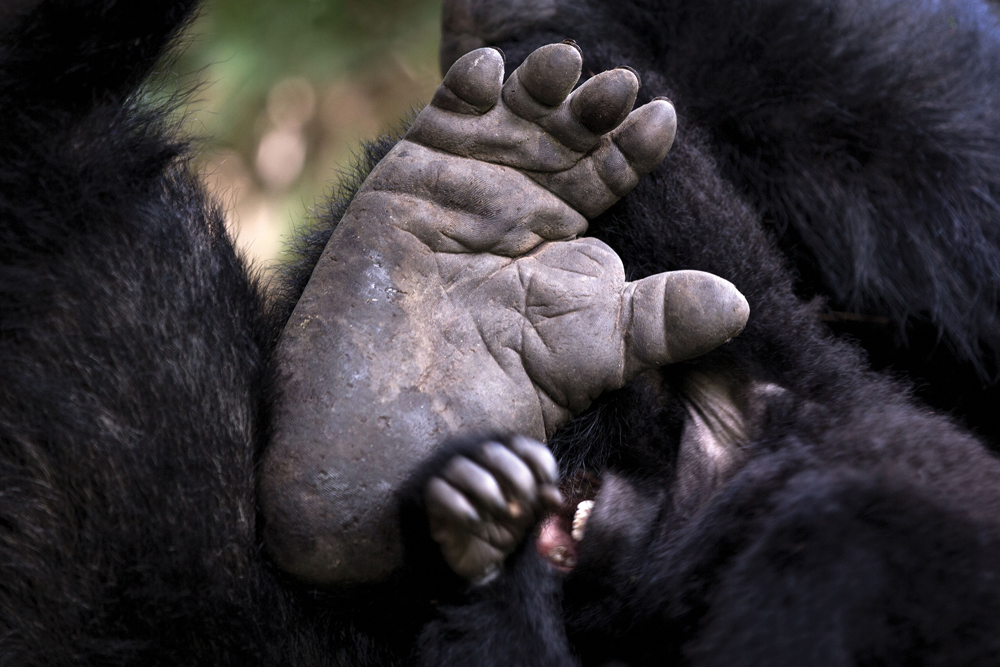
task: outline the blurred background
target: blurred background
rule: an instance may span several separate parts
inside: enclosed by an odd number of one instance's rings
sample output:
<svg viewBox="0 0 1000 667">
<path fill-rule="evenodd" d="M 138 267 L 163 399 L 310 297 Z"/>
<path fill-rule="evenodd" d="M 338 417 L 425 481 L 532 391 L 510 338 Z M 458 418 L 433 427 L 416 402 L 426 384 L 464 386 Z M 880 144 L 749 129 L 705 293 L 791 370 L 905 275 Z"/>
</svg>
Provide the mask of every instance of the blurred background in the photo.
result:
<svg viewBox="0 0 1000 667">
<path fill-rule="evenodd" d="M 330 190 L 339 170 L 348 168 L 361 141 L 394 128 L 409 111 L 427 104 L 439 80 L 437 49 L 440 32 L 440 0 L 216 0 L 207 4 L 187 36 L 186 50 L 175 68 L 183 81 L 200 86 L 186 109 L 192 134 L 202 140 L 197 166 L 211 192 L 225 205 L 230 233 L 259 267 L 267 268 L 282 256 L 285 236 L 310 215 L 312 207 Z"/>
</svg>

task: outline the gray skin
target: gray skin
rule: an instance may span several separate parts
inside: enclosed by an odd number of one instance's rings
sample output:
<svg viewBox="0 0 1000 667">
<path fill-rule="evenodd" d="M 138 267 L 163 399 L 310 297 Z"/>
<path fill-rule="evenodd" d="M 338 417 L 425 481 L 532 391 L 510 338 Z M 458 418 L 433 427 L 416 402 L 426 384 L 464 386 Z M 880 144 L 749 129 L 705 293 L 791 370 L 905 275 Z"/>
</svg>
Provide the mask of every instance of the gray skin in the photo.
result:
<svg viewBox="0 0 1000 667">
<path fill-rule="evenodd" d="M 503 56 L 494 49 L 478 49 L 459 59 L 404 138 L 369 175 L 334 234 L 283 333 L 278 355 L 285 374 L 275 417 L 276 432 L 263 461 L 260 489 L 265 543 L 278 566 L 317 586 L 382 581 L 402 563 L 397 491 L 419 463 L 450 437 L 472 433 L 515 432 L 528 437 L 509 447 L 483 445 L 473 465 L 453 461 L 427 490 L 431 529 L 451 567 L 471 580 L 487 579 L 545 510 L 559 504 L 554 463 L 541 442 L 603 392 L 619 388 L 642 371 L 701 355 L 740 333 L 748 316 L 747 302 L 730 283 L 709 274 L 684 270 L 627 283 L 620 258 L 603 242 L 580 237 L 589 219 L 607 209 L 662 160 L 672 144 L 676 122 L 672 104 L 660 98 L 632 112 L 639 81 L 627 67 L 601 73 L 575 90 L 583 60 L 575 44 L 555 44 L 538 49 L 503 83 Z"/>
</svg>

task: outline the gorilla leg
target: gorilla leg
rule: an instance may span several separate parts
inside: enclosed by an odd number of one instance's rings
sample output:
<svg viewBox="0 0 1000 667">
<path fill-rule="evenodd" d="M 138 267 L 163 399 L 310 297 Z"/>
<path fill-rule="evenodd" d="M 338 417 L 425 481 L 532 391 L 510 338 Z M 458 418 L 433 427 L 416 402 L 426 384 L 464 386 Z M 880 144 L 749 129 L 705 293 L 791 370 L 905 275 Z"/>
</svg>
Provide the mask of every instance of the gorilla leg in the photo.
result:
<svg viewBox="0 0 1000 667">
<path fill-rule="evenodd" d="M 138 87 L 191 13 L 193 2 L 44 1 L 15 9 L 21 23 L 4 25 L 0 46 L 0 259 L 0 646 L 0 662 L 7 664 L 329 664 L 322 655 L 331 640 L 312 629 L 260 555 L 256 537 L 253 465 L 255 450 L 267 433 L 268 357 L 276 331 L 256 282 L 227 239 L 220 212 L 208 203 L 186 163 L 186 147 L 178 141 L 167 109 L 149 107 Z"/>
<path fill-rule="evenodd" d="M 612 577 L 617 596 L 603 601 L 593 595 L 609 583 L 583 569 L 597 561 L 581 564 L 581 582 L 568 582 L 566 603 L 575 647 L 594 664 L 612 657 L 638 665 L 675 660 L 697 664 L 850 665 L 869 660 L 880 663 L 906 659 L 933 664 L 988 664 L 998 656 L 996 608 L 1000 601 L 995 584 L 998 541 L 996 528 L 966 509 L 955 511 L 942 492 L 934 496 L 911 481 L 856 469 L 815 470 L 796 462 L 771 458 L 754 460 L 720 491 L 719 497 L 689 523 L 660 519 L 671 536 L 651 548 L 634 549 L 631 562 L 622 556 Z M 627 497 L 651 502 L 656 499 L 633 486 Z M 629 520 L 626 513 L 618 513 L 618 522 Z"/>
<path fill-rule="evenodd" d="M 808 472 L 792 478 L 774 497 L 771 516 L 725 571 L 697 640 L 686 651 L 693 665 L 772 664 L 850 665 L 866 662 L 878 664 L 937 664 L 994 665 L 1000 652 L 1000 593 L 996 585 L 1000 541 L 965 513 L 949 511 L 913 485 L 855 471 Z"/>
</svg>

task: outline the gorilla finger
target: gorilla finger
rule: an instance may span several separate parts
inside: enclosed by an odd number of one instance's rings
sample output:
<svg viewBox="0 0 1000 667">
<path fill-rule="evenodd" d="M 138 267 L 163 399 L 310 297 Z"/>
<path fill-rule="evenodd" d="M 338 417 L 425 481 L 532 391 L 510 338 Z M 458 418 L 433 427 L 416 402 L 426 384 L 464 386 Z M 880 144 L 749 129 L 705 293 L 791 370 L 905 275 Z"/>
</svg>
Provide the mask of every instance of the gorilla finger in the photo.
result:
<svg viewBox="0 0 1000 667">
<path fill-rule="evenodd" d="M 434 477 L 429 481 L 425 490 L 425 500 L 428 513 L 438 518 L 445 519 L 451 522 L 469 526 L 481 523 L 481 518 L 478 513 L 463 494 L 439 477 Z"/>
<path fill-rule="evenodd" d="M 556 511 L 562 508 L 564 500 L 560 491 L 556 485 L 548 484 L 541 487 L 539 492 L 539 496 L 542 501 L 544 506 L 550 511 Z"/>
<path fill-rule="evenodd" d="M 477 458 L 512 495 L 529 505 L 533 505 L 537 499 L 536 481 L 533 473 L 527 464 L 523 461 L 511 450 L 499 443 L 493 442 L 483 446 L 478 450 Z"/>
<path fill-rule="evenodd" d="M 462 456 L 456 456 L 446 466 L 441 476 L 453 486 L 464 492 L 474 503 L 478 503 L 493 513 L 506 514 L 508 510 L 507 502 L 499 485 L 491 473 L 469 459 Z"/>
<path fill-rule="evenodd" d="M 477 526 L 477 536 L 499 550 L 506 552 L 512 551 L 520 541 L 523 536 L 523 532 L 513 530 L 499 523 L 491 522 L 485 522 Z"/>
<path fill-rule="evenodd" d="M 553 485 L 557 483 L 559 478 L 558 466 L 554 457 L 548 447 L 541 443 L 527 437 L 518 435 L 511 438 L 509 448 L 530 465 L 539 484 L 546 485 Z"/>
<path fill-rule="evenodd" d="M 626 323 L 625 382 L 644 370 L 697 357 L 732 339 L 744 329 L 749 315 L 749 304 L 733 284 L 713 274 L 697 271 L 677 271 L 655 275 L 627 285 L 624 295 L 623 311 L 630 320 Z"/>
<path fill-rule="evenodd" d="M 665 98 L 657 98 L 631 113 L 620 126 L 611 133 L 612 141 L 636 175 L 641 177 L 653 170 L 664 158 L 672 145 L 676 131 L 676 114 L 673 105 Z"/>
<path fill-rule="evenodd" d="M 632 69 L 618 68 L 595 75 L 572 94 L 569 101 L 572 112 L 587 129 L 596 134 L 604 134 L 619 126 L 628 116 L 634 104 L 639 87 L 639 79 Z"/>
<path fill-rule="evenodd" d="M 502 54 L 495 48 L 481 48 L 467 54 L 452 65 L 432 98 L 431 105 L 441 109 L 469 115 L 480 115 L 494 107 L 499 99 L 504 73 L 504 62 Z"/>
<path fill-rule="evenodd" d="M 572 90 L 580 76 L 582 65 L 582 54 L 577 46 L 563 43 L 546 45 L 532 52 L 517 70 L 509 77 L 503 88 L 502 94 L 505 104 L 520 117 L 530 120 L 535 120 L 549 113 L 552 108 L 562 103 Z"/>
<path fill-rule="evenodd" d="M 488 583 L 498 572 L 506 554 L 487 542 L 478 539 L 473 541 L 459 554 L 446 559 L 454 572 L 476 585 Z"/>
</svg>

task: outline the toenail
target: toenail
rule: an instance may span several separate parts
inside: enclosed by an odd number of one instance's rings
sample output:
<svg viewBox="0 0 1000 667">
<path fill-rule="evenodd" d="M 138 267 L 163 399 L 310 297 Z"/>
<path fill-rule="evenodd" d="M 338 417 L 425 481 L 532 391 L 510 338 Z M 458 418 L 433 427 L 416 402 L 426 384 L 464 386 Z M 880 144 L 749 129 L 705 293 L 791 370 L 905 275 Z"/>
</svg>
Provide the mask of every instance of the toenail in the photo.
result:
<svg viewBox="0 0 1000 667">
<path fill-rule="evenodd" d="M 619 66 L 615 69 L 622 69 L 630 71 L 636 78 L 639 86 L 641 89 L 641 78 L 638 72 L 633 68 L 624 64 L 623 66 Z"/>
<path fill-rule="evenodd" d="M 571 39 L 566 39 L 561 43 L 572 46 L 579 52 L 582 57 L 582 49 L 575 40 Z"/>
</svg>

